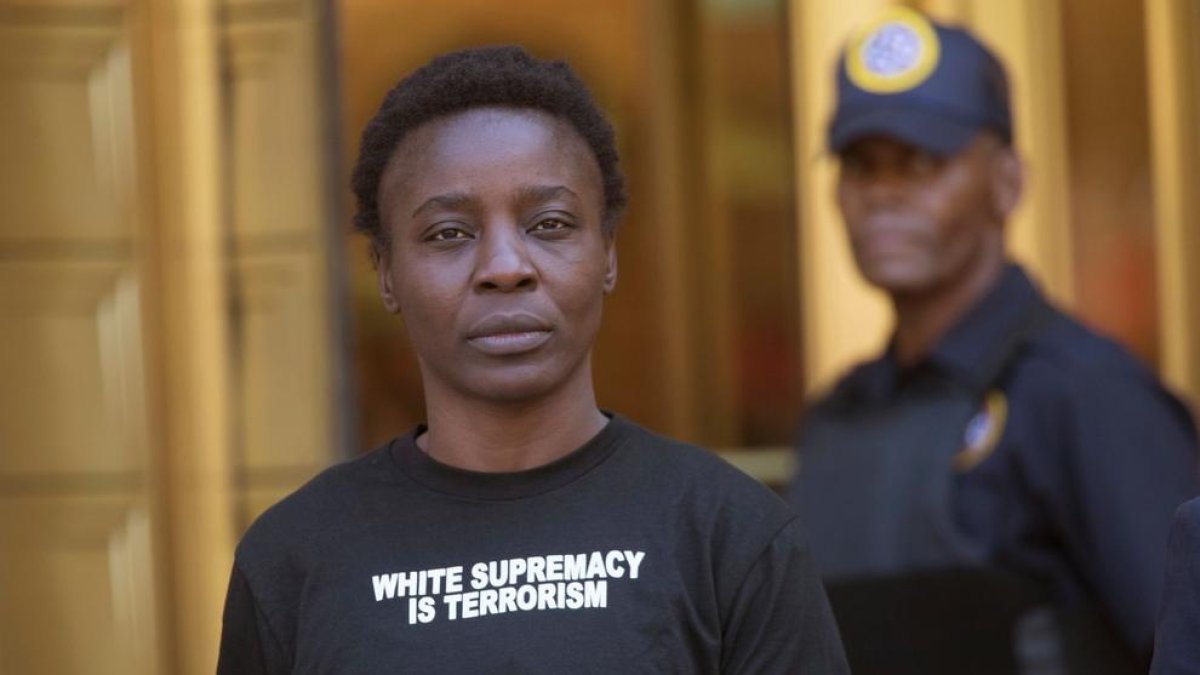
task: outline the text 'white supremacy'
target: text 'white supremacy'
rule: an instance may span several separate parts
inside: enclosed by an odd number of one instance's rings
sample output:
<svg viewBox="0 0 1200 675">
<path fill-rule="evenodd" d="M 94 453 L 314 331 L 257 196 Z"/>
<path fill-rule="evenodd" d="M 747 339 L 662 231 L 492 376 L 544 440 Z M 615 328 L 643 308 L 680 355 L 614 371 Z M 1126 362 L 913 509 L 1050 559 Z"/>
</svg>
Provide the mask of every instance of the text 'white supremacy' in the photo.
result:
<svg viewBox="0 0 1200 675">
<path fill-rule="evenodd" d="M 611 550 L 586 553 L 533 556 L 478 562 L 468 566 L 456 566 L 374 575 L 372 580 L 376 602 L 407 598 L 409 624 L 430 623 L 438 617 L 438 597 L 447 620 L 468 619 L 510 612 L 607 607 L 609 579 L 637 579 L 645 555 L 643 551 Z"/>
</svg>

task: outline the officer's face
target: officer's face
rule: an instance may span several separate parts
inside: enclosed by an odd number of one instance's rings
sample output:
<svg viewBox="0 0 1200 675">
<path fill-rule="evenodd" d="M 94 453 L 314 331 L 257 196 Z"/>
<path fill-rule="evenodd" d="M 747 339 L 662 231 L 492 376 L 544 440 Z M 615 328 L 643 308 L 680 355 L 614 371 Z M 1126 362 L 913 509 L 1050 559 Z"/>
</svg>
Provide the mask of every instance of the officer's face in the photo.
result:
<svg viewBox="0 0 1200 675">
<path fill-rule="evenodd" d="M 569 389 L 572 383 L 590 388 L 589 353 L 600 323 L 603 296 L 615 284 L 616 266 L 612 238 L 602 230 L 603 194 L 600 170 L 587 144 L 570 125 L 540 112 L 488 108 L 471 110 L 425 124 L 409 134 L 398 147 L 380 183 L 381 219 L 391 236 L 390 248 L 379 262 L 378 281 L 386 308 L 403 316 L 420 364 L 427 395 L 469 397 L 495 402 L 526 401 Z"/>
<path fill-rule="evenodd" d="M 916 147 L 887 137 L 868 137 L 854 142 L 841 153 L 837 197 L 857 265 L 868 282 L 894 295 L 921 294 L 967 279 L 983 261 L 1001 261 L 1003 245 L 1002 227 L 1020 192 L 1020 168 L 1013 151 L 989 134 L 980 134 L 955 156 L 938 157 Z"/>
</svg>

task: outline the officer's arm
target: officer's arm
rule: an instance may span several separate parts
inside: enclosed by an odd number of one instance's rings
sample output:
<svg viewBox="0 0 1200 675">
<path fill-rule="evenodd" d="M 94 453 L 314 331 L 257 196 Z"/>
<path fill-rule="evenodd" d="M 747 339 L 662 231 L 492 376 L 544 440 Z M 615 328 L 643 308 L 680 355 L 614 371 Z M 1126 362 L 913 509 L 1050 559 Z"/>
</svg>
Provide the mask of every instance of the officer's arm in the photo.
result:
<svg viewBox="0 0 1200 675">
<path fill-rule="evenodd" d="M 1130 645 L 1147 656 L 1152 645 L 1156 605 L 1161 595 L 1166 546 L 1172 516 L 1178 506 L 1198 493 L 1197 444 L 1193 425 L 1182 406 L 1147 377 L 1106 373 L 1072 377 L 1065 406 L 1061 440 L 1069 450 L 1065 458 L 1068 469 L 1067 493 L 1057 497 L 1071 503 L 1062 511 L 1075 522 L 1063 523 L 1070 552 Z"/>
</svg>

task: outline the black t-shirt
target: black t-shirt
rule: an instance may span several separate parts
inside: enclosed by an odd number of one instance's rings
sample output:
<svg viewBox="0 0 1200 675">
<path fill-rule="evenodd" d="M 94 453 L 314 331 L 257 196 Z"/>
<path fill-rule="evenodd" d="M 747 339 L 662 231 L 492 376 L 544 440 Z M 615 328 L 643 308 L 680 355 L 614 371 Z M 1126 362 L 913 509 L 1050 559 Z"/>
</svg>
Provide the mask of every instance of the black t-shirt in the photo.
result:
<svg viewBox="0 0 1200 675">
<path fill-rule="evenodd" d="M 762 486 L 704 450 L 662 438 L 616 416 L 594 439 L 561 460 L 530 471 L 506 474 L 473 473 L 437 463 L 415 446 L 418 430 L 356 460 L 329 469 L 260 516 L 238 546 L 225 612 L 218 672 L 243 675 L 259 673 L 843 673 L 847 670 L 837 631 L 796 518 L 781 501 Z"/>
</svg>

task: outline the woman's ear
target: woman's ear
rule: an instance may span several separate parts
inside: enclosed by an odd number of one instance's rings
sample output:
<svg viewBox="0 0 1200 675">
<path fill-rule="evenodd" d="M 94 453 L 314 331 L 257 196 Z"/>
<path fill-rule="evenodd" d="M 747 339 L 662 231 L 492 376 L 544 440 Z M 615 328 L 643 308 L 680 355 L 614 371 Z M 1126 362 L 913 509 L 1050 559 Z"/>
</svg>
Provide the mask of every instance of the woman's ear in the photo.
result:
<svg viewBox="0 0 1200 675">
<path fill-rule="evenodd" d="M 400 305 L 393 288 L 393 280 L 391 274 L 391 257 L 384 243 L 373 240 L 370 245 L 369 253 L 372 264 L 376 272 L 379 291 L 381 299 L 385 308 L 389 313 L 400 314 Z"/>
<path fill-rule="evenodd" d="M 604 279 L 603 291 L 605 295 L 612 293 L 615 288 L 618 274 L 617 254 L 616 250 L 615 239 L 614 235 L 606 235 L 606 269 Z"/>
</svg>

